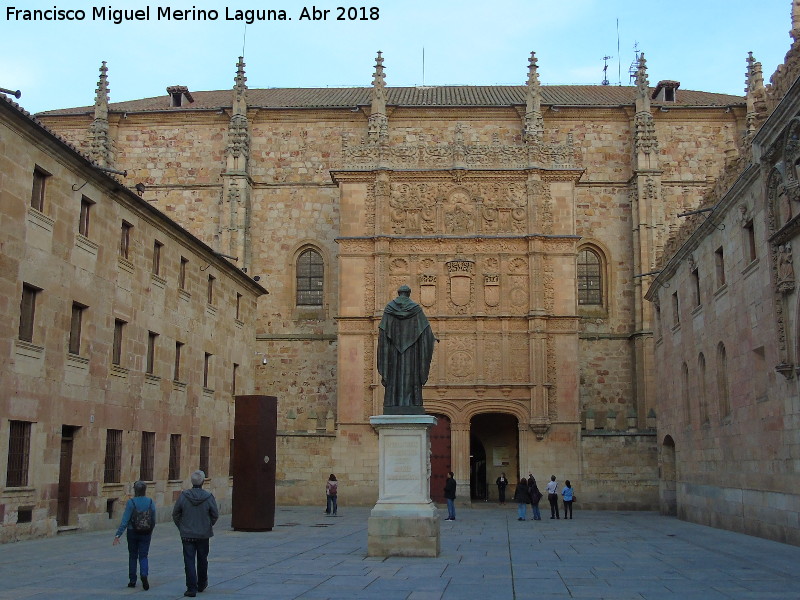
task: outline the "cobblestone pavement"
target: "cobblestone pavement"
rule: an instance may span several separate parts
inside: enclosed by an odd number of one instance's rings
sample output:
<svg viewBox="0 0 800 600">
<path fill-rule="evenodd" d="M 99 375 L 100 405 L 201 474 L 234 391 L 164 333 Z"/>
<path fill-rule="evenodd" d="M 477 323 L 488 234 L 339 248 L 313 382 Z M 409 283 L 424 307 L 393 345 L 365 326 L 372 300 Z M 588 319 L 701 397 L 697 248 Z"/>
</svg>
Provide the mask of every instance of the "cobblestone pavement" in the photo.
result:
<svg viewBox="0 0 800 600">
<path fill-rule="evenodd" d="M 275 528 L 272 532 L 250 533 L 231 531 L 229 516 L 219 519 L 211 545 L 208 588 L 199 598 L 279 599 L 480 600 L 581 598 L 586 600 L 747 599 L 800 599 L 800 548 L 749 536 L 688 523 L 651 513 L 575 511 L 575 519 L 518 522 L 515 504 L 502 507 L 457 508 L 457 521 L 441 523 L 441 556 L 435 559 L 366 557 L 368 508 L 341 507 L 339 517 L 325 517 L 321 507 L 278 507 Z M 155 599 L 182 599 L 184 588 L 181 547 L 174 525 L 161 522 L 155 531 L 150 553 L 150 591 L 127 588 L 127 550 L 124 544 L 112 548 L 113 530 L 63 535 L 53 538 L 0 545 L 0 599 L 72 599 L 132 597 Z"/>
</svg>

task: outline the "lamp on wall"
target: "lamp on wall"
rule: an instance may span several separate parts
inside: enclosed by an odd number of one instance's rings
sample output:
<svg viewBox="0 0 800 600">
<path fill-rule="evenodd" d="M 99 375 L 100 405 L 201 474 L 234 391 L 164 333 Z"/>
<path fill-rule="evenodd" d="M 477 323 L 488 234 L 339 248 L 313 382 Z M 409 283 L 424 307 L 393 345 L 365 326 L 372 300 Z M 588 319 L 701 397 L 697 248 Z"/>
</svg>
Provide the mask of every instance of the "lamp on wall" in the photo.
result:
<svg viewBox="0 0 800 600">
<path fill-rule="evenodd" d="M 259 355 L 263 356 L 262 357 L 261 362 L 262 366 L 266 366 L 268 361 L 266 353 L 261 352 L 257 352 L 254 354 Z"/>
</svg>

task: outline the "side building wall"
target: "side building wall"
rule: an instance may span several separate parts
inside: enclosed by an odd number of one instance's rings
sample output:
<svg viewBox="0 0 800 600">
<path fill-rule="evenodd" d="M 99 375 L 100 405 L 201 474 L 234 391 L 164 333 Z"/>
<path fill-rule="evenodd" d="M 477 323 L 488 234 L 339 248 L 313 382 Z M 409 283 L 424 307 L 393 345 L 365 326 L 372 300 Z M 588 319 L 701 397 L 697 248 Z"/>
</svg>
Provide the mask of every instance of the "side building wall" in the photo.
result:
<svg viewBox="0 0 800 600">
<path fill-rule="evenodd" d="M 144 479 L 159 511 L 159 520 L 169 520 L 170 509 L 193 470 L 202 467 L 208 474 L 207 488 L 215 494 L 223 511 L 229 511 L 232 482 L 229 469 L 233 424 L 233 395 L 253 393 L 253 357 L 258 297 L 267 292 L 208 247 L 109 176 L 10 102 L 0 102 L 0 230 L 2 265 L 0 272 L 0 437 L 0 542 L 54 534 L 64 529 L 94 529 L 116 527 L 135 480 Z M 40 179 L 42 204 L 37 205 L 34 179 Z"/>
</svg>

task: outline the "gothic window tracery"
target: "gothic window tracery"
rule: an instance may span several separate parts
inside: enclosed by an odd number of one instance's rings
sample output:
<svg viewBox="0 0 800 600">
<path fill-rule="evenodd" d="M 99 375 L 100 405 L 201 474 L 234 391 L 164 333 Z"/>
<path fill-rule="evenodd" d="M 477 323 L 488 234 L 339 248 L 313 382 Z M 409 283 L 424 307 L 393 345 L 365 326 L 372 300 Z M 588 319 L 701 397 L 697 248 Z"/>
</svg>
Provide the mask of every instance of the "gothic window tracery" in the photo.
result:
<svg viewBox="0 0 800 600">
<path fill-rule="evenodd" d="M 603 261 L 599 252 L 592 248 L 587 247 L 580 250 L 578 254 L 577 267 L 577 293 L 579 306 L 600 306 L 604 305 L 603 288 L 604 279 L 603 274 Z"/>
</svg>

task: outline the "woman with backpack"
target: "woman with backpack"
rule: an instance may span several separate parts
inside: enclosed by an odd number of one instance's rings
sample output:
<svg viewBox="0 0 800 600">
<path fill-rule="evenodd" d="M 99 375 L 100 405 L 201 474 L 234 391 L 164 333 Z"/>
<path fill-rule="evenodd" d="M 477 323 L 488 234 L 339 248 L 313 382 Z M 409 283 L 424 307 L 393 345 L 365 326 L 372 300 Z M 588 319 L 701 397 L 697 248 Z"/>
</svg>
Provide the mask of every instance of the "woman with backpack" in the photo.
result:
<svg viewBox="0 0 800 600">
<path fill-rule="evenodd" d="M 326 483 L 326 496 L 327 504 L 325 514 L 329 516 L 337 516 L 338 482 L 335 474 L 330 474 L 328 481 Z"/>
<path fill-rule="evenodd" d="M 134 485 L 134 497 L 129 499 L 126 505 L 121 522 L 113 541 L 113 545 L 118 545 L 123 531 L 127 531 L 127 540 L 129 555 L 129 580 L 128 587 L 136 587 L 137 571 L 137 560 L 139 564 L 139 569 L 143 590 L 149 590 L 148 573 L 148 554 L 153 530 L 155 526 L 156 517 L 155 506 L 152 500 L 145 495 L 147 487 L 143 481 L 136 481 Z"/>
</svg>

